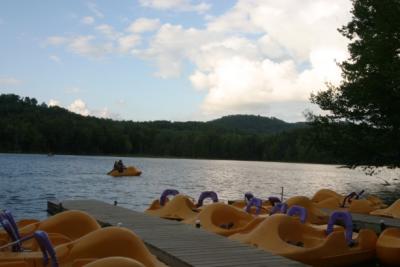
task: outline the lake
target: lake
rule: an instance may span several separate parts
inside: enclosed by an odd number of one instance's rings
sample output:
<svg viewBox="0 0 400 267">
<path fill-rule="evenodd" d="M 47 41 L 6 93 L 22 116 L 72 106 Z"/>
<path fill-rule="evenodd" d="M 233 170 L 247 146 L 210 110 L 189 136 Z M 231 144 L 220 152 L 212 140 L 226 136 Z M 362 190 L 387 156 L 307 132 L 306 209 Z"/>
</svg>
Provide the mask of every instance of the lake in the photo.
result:
<svg viewBox="0 0 400 267">
<path fill-rule="evenodd" d="M 185 194 L 197 198 L 202 191 L 211 190 L 216 191 L 222 200 L 243 198 L 244 192 L 251 191 L 258 197 L 279 196 L 283 186 L 285 198 L 296 195 L 312 196 L 319 188 L 330 188 L 343 194 L 364 189 L 366 193 L 378 195 L 390 203 L 400 197 L 400 182 L 396 180 L 399 176 L 399 170 L 384 170 L 376 176 L 368 176 L 361 170 L 351 170 L 333 165 L 305 164 L 224 160 L 206 160 L 118 157 L 92 156 L 77 156 L 57 155 L 49 157 L 45 155 L 7 154 L 0 154 L 0 209 L 9 208 L 14 212 L 17 218 L 27 217 L 41 219 L 47 217 L 46 210 L 47 200 L 80 199 L 97 199 L 111 203 L 117 200 L 119 205 L 136 210 L 143 211 L 153 199 L 158 198 L 161 192 L 167 188 L 174 188 Z M 113 166 L 114 161 L 121 158 L 126 165 L 135 165 L 144 172 L 141 177 L 133 177 L 115 178 L 105 175 Z M 383 179 L 389 181 L 391 185 L 385 187 Z"/>
</svg>

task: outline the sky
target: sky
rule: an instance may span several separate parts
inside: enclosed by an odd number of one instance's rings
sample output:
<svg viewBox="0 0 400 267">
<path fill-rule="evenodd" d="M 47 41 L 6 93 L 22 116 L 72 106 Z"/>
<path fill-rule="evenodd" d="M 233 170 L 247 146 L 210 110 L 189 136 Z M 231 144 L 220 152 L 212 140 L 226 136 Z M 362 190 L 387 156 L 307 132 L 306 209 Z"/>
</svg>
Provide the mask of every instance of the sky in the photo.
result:
<svg viewBox="0 0 400 267">
<path fill-rule="evenodd" d="M 123 120 L 145 121 L 156 120 L 184 121 L 191 120 L 209 120 L 232 114 L 252 114 L 279 118 L 289 122 L 304 121 L 304 111 L 320 112 L 317 107 L 309 102 L 310 94 L 326 89 L 326 83 L 340 84 L 341 73 L 337 63 L 348 58 L 347 41 L 337 30 L 351 19 L 351 0 L 201 0 L 64 0 L 27 1 L 23 0 L 2 0 L 0 4 L 0 93 L 12 93 L 36 98 L 40 102 L 63 107 L 80 114 Z"/>
</svg>

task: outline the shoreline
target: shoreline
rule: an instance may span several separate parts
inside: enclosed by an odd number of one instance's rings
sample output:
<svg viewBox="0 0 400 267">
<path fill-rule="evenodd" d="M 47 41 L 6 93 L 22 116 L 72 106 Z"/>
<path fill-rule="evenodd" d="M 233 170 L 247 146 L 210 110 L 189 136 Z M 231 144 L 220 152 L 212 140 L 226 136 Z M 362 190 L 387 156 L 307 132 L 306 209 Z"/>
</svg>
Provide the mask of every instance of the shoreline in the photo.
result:
<svg viewBox="0 0 400 267">
<path fill-rule="evenodd" d="M 59 156 L 92 157 L 110 157 L 133 158 L 138 158 L 161 159 L 169 159 L 192 160 L 199 160 L 206 161 L 204 160 L 227 161 L 252 162 L 278 163 L 287 164 L 302 164 L 319 165 L 323 165 L 336 166 L 339 168 L 349 168 L 345 164 L 335 163 L 327 163 L 307 162 L 303 162 L 295 161 L 291 162 L 287 161 L 274 161 L 252 160 L 237 159 L 221 158 L 190 158 L 186 157 L 164 156 L 143 155 L 139 154 L 72 154 L 56 153 L 58 154 L 53 153 L 49 156 L 50 153 L 23 152 L 0 152 L 0 155 L 29 155 L 48 156 L 50 157 L 55 156 Z"/>
</svg>

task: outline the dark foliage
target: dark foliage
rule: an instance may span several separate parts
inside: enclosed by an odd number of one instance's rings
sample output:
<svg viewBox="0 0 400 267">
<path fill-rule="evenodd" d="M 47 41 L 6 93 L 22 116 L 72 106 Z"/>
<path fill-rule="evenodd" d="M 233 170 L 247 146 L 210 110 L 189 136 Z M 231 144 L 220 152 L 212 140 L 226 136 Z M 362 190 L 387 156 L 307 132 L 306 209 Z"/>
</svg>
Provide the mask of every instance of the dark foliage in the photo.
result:
<svg viewBox="0 0 400 267">
<path fill-rule="evenodd" d="M 312 117 L 318 133 L 320 144 L 337 155 L 341 155 L 348 165 L 363 165 L 400 167 L 400 15 L 400 0 L 353 0 L 352 20 L 338 31 L 350 40 L 348 48 L 350 55 L 348 60 L 340 64 L 342 70 L 343 82 L 337 87 L 329 85 L 327 90 L 312 96 L 311 100 L 323 109 L 329 111 L 329 115 Z"/>
</svg>

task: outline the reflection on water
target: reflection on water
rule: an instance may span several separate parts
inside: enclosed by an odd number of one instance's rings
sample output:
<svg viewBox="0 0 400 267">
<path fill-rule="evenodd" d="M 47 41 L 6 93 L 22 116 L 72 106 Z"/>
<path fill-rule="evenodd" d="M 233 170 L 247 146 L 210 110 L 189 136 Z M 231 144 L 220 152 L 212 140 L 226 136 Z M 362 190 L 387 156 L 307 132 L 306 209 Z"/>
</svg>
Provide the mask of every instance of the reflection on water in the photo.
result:
<svg viewBox="0 0 400 267">
<path fill-rule="evenodd" d="M 142 177 L 134 177 L 114 178 L 106 175 L 118 157 L 70 156 L 24 155 L 0 154 L 0 208 L 10 208 L 19 218 L 23 217 L 46 218 L 46 201 L 53 199 L 72 199 L 93 198 L 112 203 L 117 200 L 120 205 L 137 210 L 142 210 L 166 188 L 176 188 L 181 192 L 197 198 L 202 191 L 213 190 L 217 192 L 220 198 L 225 200 L 230 199 L 242 198 L 244 192 L 250 191 L 259 197 L 267 197 L 273 195 L 279 195 L 283 186 L 285 196 L 302 195 L 310 196 L 320 188 L 330 188 L 345 194 L 352 191 L 358 191 L 365 189 L 367 193 L 375 194 L 391 202 L 400 197 L 398 189 L 400 188 L 399 171 L 387 170 L 382 171 L 377 177 L 365 175 L 361 170 L 349 170 L 330 165 L 302 164 L 215 160 L 164 159 L 142 158 L 122 158 L 125 164 L 138 166 L 143 172 Z M 384 186 L 381 177 L 390 182 L 391 186 Z"/>
</svg>

